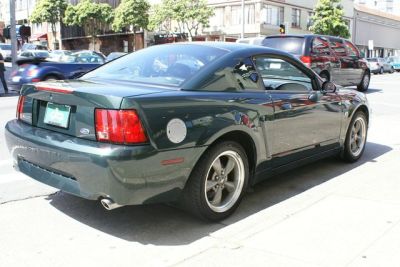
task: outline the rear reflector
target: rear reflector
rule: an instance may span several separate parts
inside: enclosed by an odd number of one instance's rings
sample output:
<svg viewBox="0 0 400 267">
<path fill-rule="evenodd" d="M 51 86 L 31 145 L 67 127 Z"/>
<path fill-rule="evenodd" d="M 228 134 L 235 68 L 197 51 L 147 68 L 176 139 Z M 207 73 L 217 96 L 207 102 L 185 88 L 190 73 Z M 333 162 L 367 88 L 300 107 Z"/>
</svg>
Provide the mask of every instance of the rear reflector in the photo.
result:
<svg viewBox="0 0 400 267">
<path fill-rule="evenodd" d="M 25 96 L 19 96 L 17 107 L 16 115 L 17 119 L 21 119 L 21 116 L 23 113 L 25 98 Z"/>
<path fill-rule="evenodd" d="M 95 112 L 95 123 L 97 140 L 101 142 L 107 142 L 121 144 L 133 144 L 144 143 L 148 141 L 145 131 L 142 125 L 138 115 L 135 110 L 118 110 L 96 109 Z"/>
<path fill-rule="evenodd" d="M 309 56 L 301 56 L 300 59 L 307 67 L 311 67 L 311 57 Z"/>
</svg>

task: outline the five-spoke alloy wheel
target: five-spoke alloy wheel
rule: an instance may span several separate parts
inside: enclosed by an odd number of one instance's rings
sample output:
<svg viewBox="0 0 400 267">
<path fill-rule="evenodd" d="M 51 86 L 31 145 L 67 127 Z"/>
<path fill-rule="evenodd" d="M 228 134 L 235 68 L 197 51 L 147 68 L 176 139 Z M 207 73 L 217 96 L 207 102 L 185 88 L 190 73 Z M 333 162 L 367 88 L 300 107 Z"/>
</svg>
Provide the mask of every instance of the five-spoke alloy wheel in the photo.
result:
<svg viewBox="0 0 400 267">
<path fill-rule="evenodd" d="M 366 141 L 367 135 L 367 131 L 368 125 L 366 116 L 364 112 L 358 110 L 354 115 L 350 123 L 347 133 L 344 148 L 342 155 L 342 158 L 350 162 L 354 162 L 358 160 L 361 156 L 365 148 Z"/>
<path fill-rule="evenodd" d="M 247 186 L 249 171 L 247 156 L 244 150 L 238 143 L 231 141 L 225 141 L 214 145 L 205 153 L 196 165 L 192 172 L 184 191 L 184 204 L 187 210 L 202 219 L 214 221 L 220 220 L 230 215 L 237 207 Z"/>
</svg>

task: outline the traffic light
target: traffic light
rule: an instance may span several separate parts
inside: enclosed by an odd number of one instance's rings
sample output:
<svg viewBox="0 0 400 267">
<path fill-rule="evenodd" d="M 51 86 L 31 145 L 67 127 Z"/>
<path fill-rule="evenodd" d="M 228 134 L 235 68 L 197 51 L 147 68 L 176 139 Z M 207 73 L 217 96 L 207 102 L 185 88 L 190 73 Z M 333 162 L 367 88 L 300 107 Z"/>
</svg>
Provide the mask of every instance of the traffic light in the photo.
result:
<svg viewBox="0 0 400 267">
<path fill-rule="evenodd" d="M 10 39 L 10 27 L 7 27 L 3 29 L 3 37 L 6 39 Z"/>
<path fill-rule="evenodd" d="M 19 28 L 19 32 L 22 37 L 30 37 L 31 35 L 31 28 L 32 27 L 23 25 Z"/>
<path fill-rule="evenodd" d="M 280 34 L 285 34 L 285 25 L 284 24 L 280 24 L 280 26 L 279 30 Z"/>
</svg>

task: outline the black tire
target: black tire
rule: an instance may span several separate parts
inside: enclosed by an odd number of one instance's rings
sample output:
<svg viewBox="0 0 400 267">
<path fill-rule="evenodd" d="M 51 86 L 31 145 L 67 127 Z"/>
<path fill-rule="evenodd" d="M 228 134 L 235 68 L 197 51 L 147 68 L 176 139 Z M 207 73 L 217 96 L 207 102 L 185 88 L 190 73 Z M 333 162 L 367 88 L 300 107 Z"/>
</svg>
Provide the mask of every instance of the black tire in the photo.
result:
<svg viewBox="0 0 400 267">
<path fill-rule="evenodd" d="M 367 91 L 369 87 L 370 81 L 371 76 L 369 72 L 365 72 L 363 76 L 363 77 L 360 82 L 357 86 L 358 91 L 362 92 L 366 92 Z"/>
<path fill-rule="evenodd" d="M 383 66 L 382 68 L 381 66 L 379 73 L 379 74 L 383 74 L 384 72 Z"/>
<path fill-rule="evenodd" d="M 54 75 L 49 75 L 47 76 L 42 80 L 47 81 L 56 80 L 60 80 L 60 78 Z"/>
<path fill-rule="evenodd" d="M 365 113 L 361 111 L 357 111 L 353 116 L 348 128 L 344 145 L 343 150 L 341 154 L 341 157 L 344 161 L 352 163 L 357 161 L 362 155 L 365 149 L 366 142 L 368 130 L 368 122 Z M 354 134 L 357 129 L 356 123 L 360 123 L 361 128 L 356 135 Z M 358 139 L 359 133 L 363 132 L 361 137 Z M 357 141 L 355 139 L 359 140 L 359 143 L 357 145 Z"/>
<path fill-rule="evenodd" d="M 247 156 L 243 148 L 238 143 L 230 141 L 224 141 L 213 146 L 208 150 L 203 155 L 195 166 L 185 187 L 183 194 L 183 205 L 187 211 L 204 220 L 211 221 L 219 221 L 231 215 L 237 208 L 246 190 L 249 177 L 249 168 Z M 233 160 L 234 166 L 226 175 L 223 170 L 228 169 L 228 161 Z M 219 195 L 219 202 L 220 206 L 212 204 Z M 217 173 L 217 169 L 222 171 Z M 218 165 L 219 168 L 214 167 Z M 237 163 L 235 160 L 239 160 Z"/>
</svg>

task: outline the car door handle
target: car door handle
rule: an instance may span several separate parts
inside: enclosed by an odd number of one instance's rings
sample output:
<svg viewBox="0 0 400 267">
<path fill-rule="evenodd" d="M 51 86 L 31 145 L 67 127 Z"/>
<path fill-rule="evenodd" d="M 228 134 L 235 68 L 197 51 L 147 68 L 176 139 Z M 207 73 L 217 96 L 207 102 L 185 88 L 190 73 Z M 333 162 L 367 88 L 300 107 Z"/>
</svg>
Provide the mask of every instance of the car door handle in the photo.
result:
<svg viewBox="0 0 400 267">
<path fill-rule="evenodd" d="M 284 110 L 289 110 L 293 109 L 292 105 L 290 104 L 292 103 L 284 103 L 281 105 L 281 109 Z"/>
</svg>

